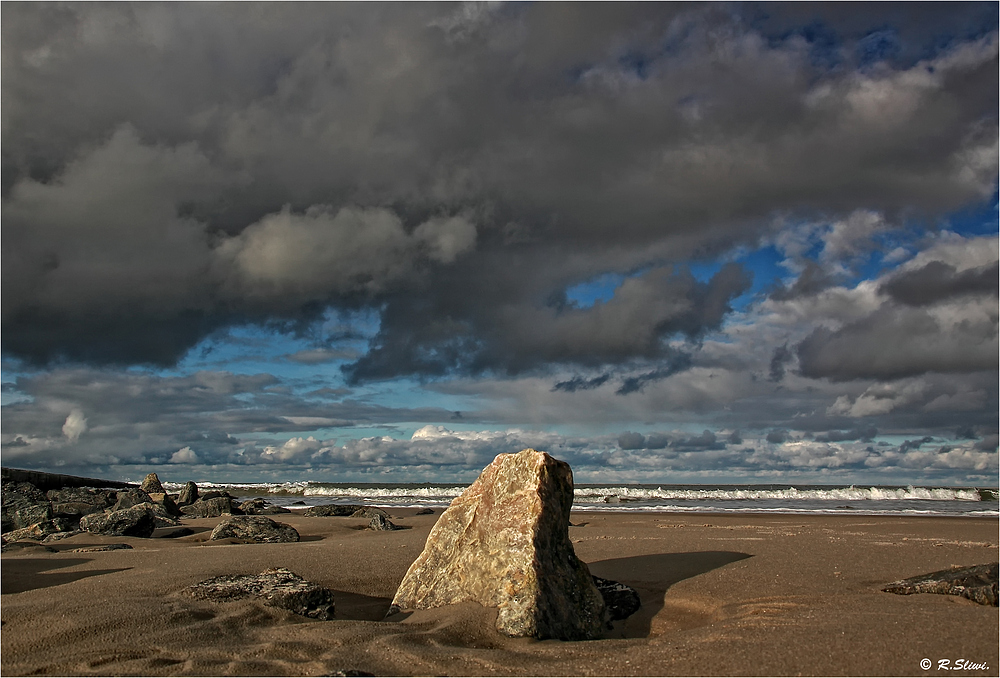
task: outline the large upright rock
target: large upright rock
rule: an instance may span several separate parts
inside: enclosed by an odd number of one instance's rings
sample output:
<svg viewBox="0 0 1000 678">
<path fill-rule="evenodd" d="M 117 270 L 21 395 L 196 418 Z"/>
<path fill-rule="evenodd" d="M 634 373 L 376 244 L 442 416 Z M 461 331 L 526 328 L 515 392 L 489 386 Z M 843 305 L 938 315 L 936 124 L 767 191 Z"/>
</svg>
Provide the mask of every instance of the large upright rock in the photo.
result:
<svg viewBox="0 0 1000 678">
<path fill-rule="evenodd" d="M 188 481 L 180 492 L 176 503 L 180 506 L 191 504 L 198 500 L 199 496 L 197 485 L 192 481 Z"/>
<path fill-rule="evenodd" d="M 404 577 L 392 602 L 395 609 L 426 609 L 470 600 L 499 610 L 496 628 L 507 635 L 574 640 L 596 638 L 602 633 L 608 618 L 605 604 L 586 565 L 577 559 L 568 536 L 569 516 L 573 498 L 573 479 L 569 465 L 542 452 L 528 449 L 516 454 L 499 454 L 470 487 L 441 515 L 428 537 L 425 547 Z"/>
</svg>

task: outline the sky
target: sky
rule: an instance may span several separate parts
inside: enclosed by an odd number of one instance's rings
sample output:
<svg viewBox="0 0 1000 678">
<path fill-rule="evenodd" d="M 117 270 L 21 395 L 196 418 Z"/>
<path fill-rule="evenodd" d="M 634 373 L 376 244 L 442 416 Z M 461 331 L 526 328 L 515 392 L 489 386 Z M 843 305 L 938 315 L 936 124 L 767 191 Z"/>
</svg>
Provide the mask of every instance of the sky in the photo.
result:
<svg viewBox="0 0 1000 678">
<path fill-rule="evenodd" d="M 138 479 L 153 471 L 164 481 L 470 482 L 496 454 L 534 447 L 571 463 L 577 482 L 998 485 L 998 11 L 996 3 L 400 3 L 3 3 L 2 11 L 2 249 L 2 395 L 0 421 L 3 465 L 114 479 Z"/>
</svg>

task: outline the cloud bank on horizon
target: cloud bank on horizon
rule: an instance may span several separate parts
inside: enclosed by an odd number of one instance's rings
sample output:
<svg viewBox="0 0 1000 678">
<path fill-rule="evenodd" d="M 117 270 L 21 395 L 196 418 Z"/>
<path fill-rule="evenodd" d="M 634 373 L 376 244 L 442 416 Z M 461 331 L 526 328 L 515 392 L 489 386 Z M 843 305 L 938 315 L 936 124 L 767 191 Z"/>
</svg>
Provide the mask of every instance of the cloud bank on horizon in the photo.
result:
<svg viewBox="0 0 1000 678">
<path fill-rule="evenodd" d="M 579 481 L 998 483 L 998 29 L 995 3 L 781 4 L 94 4 L 4 3 L 2 10 L 2 437 L 4 465 L 137 477 L 152 469 L 178 479 L 468 480 L 496 454 L 535 445 L 572 462 Z"/>
</svg>

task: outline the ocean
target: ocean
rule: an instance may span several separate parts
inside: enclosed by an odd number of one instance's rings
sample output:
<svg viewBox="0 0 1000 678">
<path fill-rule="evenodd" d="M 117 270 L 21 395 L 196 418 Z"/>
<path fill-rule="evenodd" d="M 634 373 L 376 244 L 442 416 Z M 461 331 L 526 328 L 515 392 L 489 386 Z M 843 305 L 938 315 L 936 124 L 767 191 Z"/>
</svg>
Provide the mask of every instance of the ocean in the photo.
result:
<svg viewBox="0 0 1000 678">
<path fill-rule="evenodd" d="M 669 484 L 589 485 L 575 486 L 574 510 L 628 512 L 860 515 L 908 515 L 979 517 L 1000 517 L 1000 503 L 996 488 L 851 485 L 847 486 L 755 484 L 741 485 L 673 485 Z M 468 486 L 457 484 L 389 484 L 329 483 L 308 481 L 283 483 L 198 483 L 200 489 L 224 489 L 243 500 L 260 496 L 273 504 L 289 507 L 304 507 L 328 504 L 363 504 L 387 508 L 444 508 Z M 183 486 L 176 483 L 163 483 L 168 491 L 177 491 Z"/>
</svg>

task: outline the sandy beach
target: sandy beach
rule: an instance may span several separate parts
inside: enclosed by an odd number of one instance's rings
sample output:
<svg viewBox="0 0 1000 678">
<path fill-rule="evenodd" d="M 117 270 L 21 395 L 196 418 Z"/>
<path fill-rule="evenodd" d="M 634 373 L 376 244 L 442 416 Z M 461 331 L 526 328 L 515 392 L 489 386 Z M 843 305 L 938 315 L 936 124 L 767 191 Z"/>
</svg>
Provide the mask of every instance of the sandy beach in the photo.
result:
<svg viewBox="0 0 1000 678">
<path fill-rule="evenodd" d="M 470 603 L 382 619 L 398 585 L 438 516 L 392 510 L 393 521 L 409 529 L 392 532 L 367 531 L 363 518 L 274 516 L 298 529 L 303 541 L 289 544 L 243 544 L 206 541 L 218 518 L 183 520 L 196 533 L 182 538 L 161 538 L 170 528 L 160 529 L 149 539 L 79 535 L 51 544 L 59 553 L 30 548 L 2 555 L 2 671 L 3 675 L 327 675 L 352 670 L 384 675 L 946 675 L 939 660 L 965 660 L 988 668 L 961 671 L 961 675 L 998 675 L 998 611 L 954 596 L 928 594 L 901 596 L 879 591 L 889 581 L 957 566 L 998 560 L 998 520 L 937 518 L 573 513 L 570 535 L 578 555 L 595 575 L 627 583 L 639 592 L 643 607 L 600 640 L 576 642 L 506 638 L 493 629 L 496 612 Z M 181 589 L 218 574 L 251 574 L 281 566 L 336 592 L 336 620 L 315 621 L 252 601 L 217 603 L 180 596 Z M 134 549 L 71 554 L 69 550 L 107 543 L 129 543 Z M 929 672 L 920 668 L 922 658 L 933 662 Z"/>
</svg>

